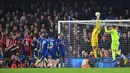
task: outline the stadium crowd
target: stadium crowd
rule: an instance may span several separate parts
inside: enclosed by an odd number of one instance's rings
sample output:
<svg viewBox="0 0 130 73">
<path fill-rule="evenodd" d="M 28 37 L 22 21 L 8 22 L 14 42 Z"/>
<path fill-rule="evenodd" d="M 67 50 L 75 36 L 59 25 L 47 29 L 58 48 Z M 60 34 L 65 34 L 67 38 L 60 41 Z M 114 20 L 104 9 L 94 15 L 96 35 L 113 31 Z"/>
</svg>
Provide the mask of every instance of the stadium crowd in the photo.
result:
<svg viewBox="0 0 130 73">
<path fill-rule="evenodd" d="M 94 13 L 98 11 L 101 12 L 101 19 L 129 19 L 130 17 L 129 9 L 126 9 L 122 6 L 118 8 L 118 7 L 111 5 L 103 5 L 98 2 L 94 0 L 86 0 L 82 1 L 82 2 L 78 0 L 73 2 L 74 1 L 63 1 L 61 2 L 60 0 L 56 2 L 52 1 L 44 1 L 40 0 L 42 1 L 35 1 L 34 3 L 30 4 L 22 3 L 24 4 L 12 4 L 6 5 L 10 7 L 6 7 L 9 9 L 0 9 L 0 52 L 1 58 L 0 63 L 0 67 L 11 68 L 22 68 L 22 67 L 26 68 L 31 67 L 35 68 L 35 60 L 30 60 L 35 57 L 34 56 L 34 49 L 37 48 L 37 39 L 39 36 L 40 32 L 44 32 L 46 36 L 44 37 L 52 37 L 57 38 L 58 34 L 57 29 L 58 31 L 58 27 L 57 24 L 58 20 L 68 20 L 68 16 L 74 17 L 75 18 L 79 20 L 85 20 L 89 19 L 90 20 L 95 19 L 95 17 Z M 75 38 L 72 41 L 71 48 L 66 50 L 67 54 L 73 57 L 77 57 L 79 58 L 85 56 L 83 55 L 88 55 L 92 58 L 94 57 L 93 54 L 91 47 L 91 41 L 90 43 L 91 33 L 92 31 L 90 26 L 85 25 L 85 28 L 81 29 L 83 27 L 76 24 L 72 27 L 73 31 L 70 32 L 72 33 L 71 38 Z M 100 38 L 99 42 L 99 46 L 103 53 L 104 57 L 111 57 L 111 53 L 110 44 L 111 44 L 110 35 L 106 34 L 107 33 L 102 33 L 99 38 Z M 130 52 L 130 44 L 129 46 L 130 40 L 130 30 L 121 27 L 119 30 L 121 33 L 121 44 L 123 54 L 128 55 Z M 67 31 L 68 27 L 67 23 L 63 25 L 64 31 L 68 32 Z M 11 45 L 15 46 L 18 49 L 8 49 Z M 26 48 L 26 44 L 29 44 L 29 49 L 24 49 Z M 117 13 L 119 8 L 122 9 L 119 13 Z M 25 57 L 27 56 L 31 56 L 29 58 Z M 71 53 L 68 54 L 68 52 L 73 52 Z"/>
</svg>

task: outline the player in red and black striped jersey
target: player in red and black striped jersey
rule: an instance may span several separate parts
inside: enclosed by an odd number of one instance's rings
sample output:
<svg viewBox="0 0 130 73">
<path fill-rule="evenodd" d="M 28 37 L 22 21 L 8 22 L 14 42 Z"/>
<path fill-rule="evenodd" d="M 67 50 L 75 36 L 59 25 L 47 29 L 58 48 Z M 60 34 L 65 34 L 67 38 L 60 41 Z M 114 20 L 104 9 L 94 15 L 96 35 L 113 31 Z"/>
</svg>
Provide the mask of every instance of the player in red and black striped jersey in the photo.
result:
<svg viewBox="0 0 130 73">
<path fill-rule="evenodd" d="M 12 37 L 10 41 L 10 45 L 12 46 L 10 50 L 11 54 L 14 55 L 15 55 L 19 56 L 21 48 L 20 44 L 20 40 L 18 40 L 16 34 L 14 33 L 13 32 Z"/>
<path fill-rule="evenodd" d="M 26 32 L 22 43 L 24 44 L 24 55 L 27 57 L 32 57 L 32 49 L 31 49 L 33 45 L 33 41 L 29 35 L 28 36 L 28 32 Z"/>
</svg>

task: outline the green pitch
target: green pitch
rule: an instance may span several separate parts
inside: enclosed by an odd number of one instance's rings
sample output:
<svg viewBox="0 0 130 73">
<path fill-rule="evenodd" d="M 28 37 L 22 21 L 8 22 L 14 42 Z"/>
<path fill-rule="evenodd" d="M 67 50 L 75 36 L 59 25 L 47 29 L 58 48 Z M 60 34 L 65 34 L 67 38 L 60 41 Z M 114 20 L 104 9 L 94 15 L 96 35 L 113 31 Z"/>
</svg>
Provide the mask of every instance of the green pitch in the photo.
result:
<svg viewBox="0 0 130 73">
<path fill-rule="evenodd" d="M 49 69 L 41 68 L 28 68 L 24 69 L 26 68 L 16 69 L 2 69 L 1 67 L 0 72 L 1 73 L 130 73 L 130 68 L 91 68 L 87 69 L 77 68 L 47 68 Z"/>
</svg>

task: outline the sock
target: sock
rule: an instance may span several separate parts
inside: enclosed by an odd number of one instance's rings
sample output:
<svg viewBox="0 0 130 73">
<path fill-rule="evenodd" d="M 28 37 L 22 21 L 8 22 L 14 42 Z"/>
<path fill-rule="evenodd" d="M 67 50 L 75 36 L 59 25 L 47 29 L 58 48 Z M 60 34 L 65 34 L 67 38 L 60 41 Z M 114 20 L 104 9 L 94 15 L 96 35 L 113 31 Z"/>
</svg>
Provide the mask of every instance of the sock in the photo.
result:
<svg viewBox="0 0 130 73">
<path fill-rule="evenodd" d="M 116 56 L 115 51 L 112 51 L 112 57 L 114 61 L 116 58 Z"/>
<path fill-rule="evenodd" d="M 59 60 L 58 67 L 61 68 L 62 59 L 60 58 Z"/>
<path fill-rule="evenodd" d="M 93 50 L 94 52 L 94 57 L 97 58 L 97 53 L 95 49 Z"/>
<path fill-rule="evenodd" d="M 48 63 L 48 61 L 45 57 L 44 60 L 44 61 Z"/>
<path fill-rule="evenodd" d="M 123 54 L 120 55 L 121 57 L 122 58 L 125 60 L 126 60 L 126 58 Z"/>
<path fill-rule="evenodd" d="M 41 69 L 43 66 L 43 62 L 41 62 L 40 65 Z"/>
<path fill-rule="evenodd" d="M 46 64 L 45 60 L 43 64 L 45 68 L 47 67 Z"/>
<path fill-rule="evenodd" d="M 100 57 L 104 57 L 103 56 L 102 52 L 99 47 L 99 51 Z"/>
<path fill-rule="evenodd" d="M 60 64 L 59 62 L 58 67 L 61 68 L 61 63 Z"/>
<path fill-rule="evenodd" d="M 36 65 L 40 63 L 41 61 L 42 60 L 37 60 L 35 64 Z"/>
<path fill-rule="evenodd" d="M 56 66 L 57 66 L 60 60 L 58 58 L 56 61 Z"/>
<path fill-rule="evenodd" d="M 64 69 L 65 63 L 65 58 L 62 58 L 62 66 Z"/>
<path fill-rule="evenodd" d="M 64 68 L 65 63 L 62 63 L 62 68 Z"/>
<path fill-rule="evenodd" d="M 50 59 L 48 59 L 48 67 L 52 68 L 53 61 Z"/>
<path fill-rule="evenodd" d="M 53 60 L 54 66 L 55 69 L 57 64 L 56 60 Z"/>
</svg>

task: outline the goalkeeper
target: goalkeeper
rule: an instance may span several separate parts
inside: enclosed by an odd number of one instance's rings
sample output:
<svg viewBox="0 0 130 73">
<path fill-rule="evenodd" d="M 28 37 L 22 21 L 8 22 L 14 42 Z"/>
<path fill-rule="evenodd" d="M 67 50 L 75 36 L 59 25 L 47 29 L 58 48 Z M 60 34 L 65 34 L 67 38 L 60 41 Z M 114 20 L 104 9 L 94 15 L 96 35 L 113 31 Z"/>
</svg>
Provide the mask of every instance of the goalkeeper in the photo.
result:
<svg viewBox="0 0 130 73">
<path fill-rule="evenodd" d="M 120 55 L 120 53 L 118 49 L 120 44 L 119 41 L 120 38 L 119 37 L 118 30 L 117 32 L 116 26 L 112 25 L 111 30 L 107 30 L 107 25 L 105 28 L 105 32 L 110 33 L 111 34 L 112 44 L 111 42 L 112 55 L 113 60 L 117 59 L 116 58 L 116 55 Z"/>
<path fill-rule="evenodd" d="M 111 28 L 111 30 L 107 30 L 107 25 L 105 28 L 105 32 L 112 34 L 111 35 L 112 42 L 111 42 L 112 56 L 112 57 L 115 62 L 116 58 L 116 54 L 117 55 L 121 56 L 124 60 L 124 64 L 126 64 L 128 59 L 124 58 L 124 56 L 122 56 L 121 52 L 119 50 L 120 43 L 119 40 L 120 39 L 118 31 L 116 27 L 117 26 L 112 25 Z"/>
<path fill-rule="evenodd" d="M 98 46 L 98 34 L 100 33 L 101 29 L 99 25 L 99 23 L 100 13 L 98 12 L 96 12 L 96 17 L 97 15 L 96 22 L 96 23 L 92 33 L 91 43 L 92 49 L 93 47 L 94 57 L 97 58 L 97 52 L 99 56 L 99 53 L 102 58 L 102 53 Z"/>
</svg>

